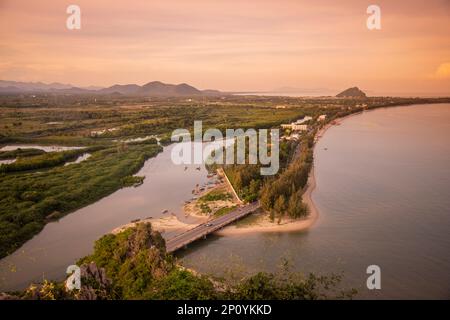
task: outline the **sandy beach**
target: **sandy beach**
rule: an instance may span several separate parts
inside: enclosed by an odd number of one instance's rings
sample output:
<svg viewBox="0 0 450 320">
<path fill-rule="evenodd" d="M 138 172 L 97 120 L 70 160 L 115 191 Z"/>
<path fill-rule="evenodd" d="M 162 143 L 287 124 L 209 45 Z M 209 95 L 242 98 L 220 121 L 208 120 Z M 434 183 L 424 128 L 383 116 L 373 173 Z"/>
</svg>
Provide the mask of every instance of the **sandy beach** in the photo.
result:
<svg viewBox="0 0 450 320">
<path fill-rule="evenodd" d="M 131 227 L 135 226 L 139 223 L 151 223 L 153 228 L 158 231 L 163 235 L 167 237 L 170 237 L 188 230 L 194 227 L 203 222 L 207 221 L 207 217 L 203 217 L 202 219 L 198 218 L 196 223 L 191 224 L 180 221 L 176 216 L 172 215 L 165 217 L 144 219 L 126 224 L 112 230 L 111 233 L 116 234 L 121 232 Z"/>
<path fill-rule="evenodd" d="M 309 215 L 305 218 L 296 220 L 285 218 L 279 224 L 271 221 L 268 214 L 262 213 L 258 214 L 257 220 L 247 224 L 236 224 L 228 226 L 223 229 L 216 232 L 218 235 L 227 236 L 240 234 L 257 233 L 286 232 L 296 232 L 308 229 L 316 222 L 319 216 L 319 213 L 312 200 L 311 195 L 316 186 L 316 183 L 314 173 L 314 168 L 312 168 L 308 181 L 307 189 L 303 195 L 302 199 L 309 209 Z"/>
<path fill-rule="evenodd" d="M 268 214 L 260 214 L 256 220 L 250 223 L 244 225 L 240 224 L 236 225 L 236 224 L 228 226 L 216 233 L 225 236 L 230 235 L 250 233 L 273 232 L 296 232 L 305 230 L 313 226 L 318 219 L 319 215 L 319 212 L 312 199 L 312 194 L 316 186 L 316 182 L 314 170 L 315 170 L 313 165 L 308 178 L 307 188 L 302 197 L 303 202 L 308 206 L 309 214 L 306 218 L 296 220 L 287 218 L 285 218 L 279 223 L 275 223 L 270 220 Z M 315 139 L 316 143 L 330 127 L 331 128 L 334 124 L 328 123 L 316 133 Z M 343 120 L 352 115 L 335 120 L 339 124 Z"/>
<path fill-rule="evenodd" d="M 285 218 L 279 223 L 271 222 L 268 214 L 259 214 L 255 221 L 250 222 L 247 224 L 236 224 L 228 226 L 221 230 L 217 231 L 217 234 L 224 236 L 249 233 L 274 232 L 297 232 L 305 230 L 313 226 L 319 218 L 319 212 L 312 198 L 312 193 L 316 187 L 315 170 L 314 166 L 313 166 L 308 177 L 307 188 L 302 197 L 303 202 L 308 206 L 309 214 L 306 218 L 294 220 L 294 219 Z M 324 135 L 327 130 L 335 125 L 339 125 L 347 118 L 360 114 L 360 112 L 357 112 L 335 120 L 327 124 L 316 133 L 315 138 L 315 143 Z"/>
<path fill-rule="evenodd" d="M 252 215 L 252 221 L 230 225 L 216 232 L 218 235 L 227 236 L 252 233 L 291 232 L 298 232 L 308 229 L 314 225 L 319 217 L 319 212 L 312 198 L 312 193 L 316 187 L 315 170 L 313 165 L 308 178 L 307 187 L 302 197 L 303 202 L 307 205 L 309 212 L 308 216 L 304 218 L 295 220 L 289 218 L 285 218 L 279 223 L 271 221 L 268 214 L 261 212 Z M 190 224 L 180 221 L 176 216 L 172 216 L 153 219 L 146 219 L 136 222 L 127 224 L 111 231 L 115 233 L 122 231 L 140 222 L 151 222 L 155 229 L 159 231 L 167 237 L 170 237 L 194 227 L 209 220 L 211 217 L 200 212 L 196 200 L 185 205 L 183 209 L 186 217 L 190 217 L 196 219 L 196 223 Z M 315 142 L 319 140 L 328 129 L 337 124 L 338 125 L 347 118 L 356 115 L 351 114 L 345 117 L 337 119 L 334 124 L 328 123 L 316 133 Z M 200 197 L 214 190 L 224 189 L 229 191 L 226 183 L 220 183 L 213 188 L 195 194 Z M 223 203 L 217 203 L 217 205 L 225 204 L 229 205 L 237 201 L 226 201 Z"/>
</svg>

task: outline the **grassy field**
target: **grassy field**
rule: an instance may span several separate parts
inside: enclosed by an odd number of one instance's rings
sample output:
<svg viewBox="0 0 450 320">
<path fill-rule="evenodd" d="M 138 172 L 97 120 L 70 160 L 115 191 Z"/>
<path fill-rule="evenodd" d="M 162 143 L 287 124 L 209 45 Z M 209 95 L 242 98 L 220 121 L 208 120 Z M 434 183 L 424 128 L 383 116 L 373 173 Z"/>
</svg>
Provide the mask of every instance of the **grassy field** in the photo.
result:
<svg viewBox="0 0 450 320">
<path fill-rule="evenodd" d="M 266 128 L 277 126 L 282 123 L 295 120 L 305 115 L 315 116 L 322 114 L 333 116 L 357 109 L 388 105 L 417 103 L 431 101 L 428 99 L 374 98 L 363 100 L 324 98 L 309 99 L 280 97 L 250 97 L 230 96 L 213 98 L 209 97 L 183 98 L 152 98 L 144 99 L 71 96 L 45 96 L 39 97 L 27 96 L 18 98 L 14 96 L 0 96 L 0 143 L 19 142 L 40 142 L 49 144 L 54 143 L 70 145 L 80 145 L 97 144 L 120 138 L 148 135 L 157 135 L 167 138 L 175 128 L 192 128 L 194 120 L 203 120 L 204 128 L 213 127 L 221 129 L 230 128 Z"/>
<path fill-rule="evenodd" d="M 142 179 L 129 177 L 141 168 L 145 160 L 156 155 L 162 148 L 156 145 L 135 145 L 123 150 L 115 146 L 107 147 L 93 152 L 90 158 L 80 163 L 67 166 L 57 165 L 52 168 L 41 171 L 14 172 L 0 175 L 0 257 L 7 255 L 17 248 L 24 242 L 40 231 L 47 222 L 60 217 L 79 208 L 94 202 L 120 188 L 130 186 L 134 183 L 140 183 Z"/>
</svg>

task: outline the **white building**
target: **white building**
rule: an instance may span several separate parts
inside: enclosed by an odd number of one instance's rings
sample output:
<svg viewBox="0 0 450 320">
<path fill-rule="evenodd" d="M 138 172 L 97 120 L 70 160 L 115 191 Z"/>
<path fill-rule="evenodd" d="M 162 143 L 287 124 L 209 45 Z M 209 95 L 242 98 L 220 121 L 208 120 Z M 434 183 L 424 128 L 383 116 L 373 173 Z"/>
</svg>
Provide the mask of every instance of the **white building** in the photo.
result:
<svg viewBox="0 0 450 320">
<path fill-rule="evenodd" d="M 306 131 L 308 126 L 304 124 L 293 124 L 292 126 L 292 130 L 295 131 Z"/>
<path fill-rule="evenodd" d="M 283 129 L 290 129 L 294 131 L 306 131 L 307 129 L 307 125 L 303 124 L 304 123 L 312 119 L 313 118 L 309 116 L 305 116 L 305 117 L 294 122 L 290 124 L 282 124 L 281 127 Z"/>
<path fill-rule="evenodd" d="M 326 115 L 320 115 L 317 120 L 320 121 L 324 121 L 326 119 Z"/>
</svg>

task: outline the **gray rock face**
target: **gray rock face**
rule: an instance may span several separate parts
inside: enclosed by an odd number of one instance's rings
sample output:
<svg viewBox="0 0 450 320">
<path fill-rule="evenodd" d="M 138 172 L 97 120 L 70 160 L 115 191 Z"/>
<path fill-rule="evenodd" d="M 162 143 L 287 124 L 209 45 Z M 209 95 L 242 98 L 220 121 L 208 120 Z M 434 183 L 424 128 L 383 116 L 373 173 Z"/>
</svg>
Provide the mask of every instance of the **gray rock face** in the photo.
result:
<svg viewBox="0 0 450 320">
<path fill-rule="evenodd" d="M 77 295 L 77 299 L 84 300 L 91 300 L 106 299 L 109 295 L 111 288 L 112 281 L 106 276 L 106 271 L 102 268 L 98 268 L 95 263 L 91 262 L 91 263 L 87 265 L 83 265 L 80 267 L 81 283 L 81 287 L 80 291 Z"/>
</svg>

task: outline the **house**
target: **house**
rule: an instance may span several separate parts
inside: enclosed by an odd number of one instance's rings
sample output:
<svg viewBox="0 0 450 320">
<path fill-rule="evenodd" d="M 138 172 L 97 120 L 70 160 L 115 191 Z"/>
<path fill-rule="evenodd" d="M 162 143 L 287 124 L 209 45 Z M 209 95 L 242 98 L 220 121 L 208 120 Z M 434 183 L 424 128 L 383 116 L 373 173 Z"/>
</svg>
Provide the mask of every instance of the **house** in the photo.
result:
<svg viewBox="0 0 450 320">
<path fill-rule="evenodd" d="M 290 129 L 294 131 L 306 131 L 307 129 L 307 125 L 302 124 L 312 119 L 313 118 L 309 116 L 305 116 L 305 117 L 294 122 L 290 124 L 282 124 L 281 127 L 283 129 Z"/>
<path fill-rule="evenodd" d="M 324 121 L 326 119 L 326 115 L 320 115 L 317 120 L 318 121 Z"/>
<path fill-rule="evenodd" d="M 306 131 L 308 126 L 304 124 L 293 124 L 292 126 L 292 130 L 295 131 Z"/>
</svg>

